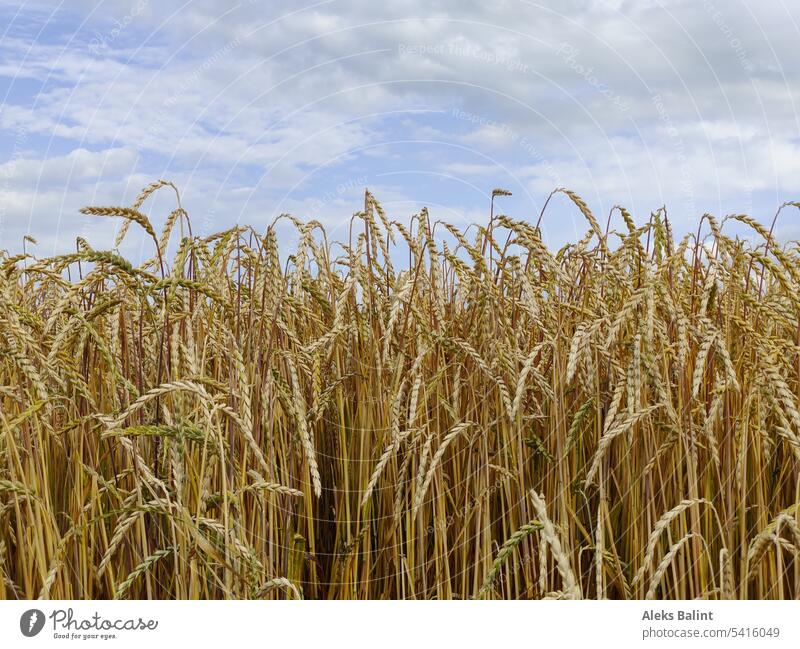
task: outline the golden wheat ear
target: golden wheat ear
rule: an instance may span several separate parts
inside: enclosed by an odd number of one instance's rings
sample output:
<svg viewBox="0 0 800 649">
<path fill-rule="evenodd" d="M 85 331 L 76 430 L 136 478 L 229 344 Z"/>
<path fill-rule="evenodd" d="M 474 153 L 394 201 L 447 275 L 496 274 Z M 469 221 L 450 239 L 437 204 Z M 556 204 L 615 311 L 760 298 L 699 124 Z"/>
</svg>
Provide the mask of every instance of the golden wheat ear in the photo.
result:
<svg viewBox="0 0 800 649">
<path fill-rule="evenodd" d="M 330 242 L 320 223 L 282 214 L 261 236 L 241 225 L 202 237 L 184 236 L 174 252 L 169 245 L 174 229 L 190 223 L 175 186 L 161 179 L 145 188 L 130 207 L 85 207 L 83 214 L 121 219 L 117 248 L 133 223 L 156 245 L 155 257 L 137 264 L 83 236 L 70 254 L 41 258 L 31 255 L 32 237 L 22 239 L 23 255 L 0 251 L 0 598 L 467 599 L 471 598 L 608 599 L 799 598 L 800 594 L 800 361 L 800 252 L 748 215 L 702 216 L 695 231 L 676 241 L 665 207 L 643 219 L 615 206 L 602 230 L 586 200 L 562 187 L 548 197 L 537 223 L 494 212 L 510 190 L 493 189 L 489 226 L 464 229 L 438 220 L 426 209 L 410 219 L 391 214 L 366 190 L 347 243 Z M 577 241 L 551 251 L 540 227 L 551 198 L 562 201 L 589 225 Z M 172 188 L 178 202 L 167 215 L 152 214 L 143 206 L 159 190 Z M 731 235 L 733 227 L 747 228 L 750 240 Z"/>
</svg>

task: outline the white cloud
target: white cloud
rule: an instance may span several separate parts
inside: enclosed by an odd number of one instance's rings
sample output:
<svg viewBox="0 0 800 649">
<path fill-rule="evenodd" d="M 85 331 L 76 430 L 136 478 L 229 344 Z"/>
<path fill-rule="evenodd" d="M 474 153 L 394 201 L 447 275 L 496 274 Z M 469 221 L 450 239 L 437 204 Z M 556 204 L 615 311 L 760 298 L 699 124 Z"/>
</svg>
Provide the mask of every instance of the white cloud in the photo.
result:
<svg viewBox="0 0 800 649">
<path fill-rule="evenodd" d="M 10 88 L 0 112 L 0 126 L 11 138 L 24 131 L 25 141 L 0 168 L 0 182 L 4 183 L 6 233 L 11 215 L 36 229 L 48 229 L 52 210 L 67 211 L 98 196 L 111 200 L 137 191 L 132 184 L 166 176 L 182 184 L 188 203 L 205 212 L 215 204 L 214 226 L 241 220 L 261 222 L 281 203 L 302 208 L 342 179 L 387 173 L 406 186 L 388 185 L 386 191 L 411 204 L 420 193 L 444 207 L 471 213 L 457 181 L 479 188 L 505 176 L 539 201 L 557 184 L 568 184 L 603 207 L 628 201 L 644 212 L 665 202 L 691 213 L 729 205 L 792 198 L 799 194 L 800 64 L 793 50 L 798 27 L 782 5 L 672 1 L 573 1 L 546 6 L 514 0 L 499 3 L 438 1 L 387 6 L 356 0 L 318 2 L 303 8 L 288 2 L 249 2 L 234 6 L 210 1 L 148 3 L 133 17 L 130 2 L 89 3 L 81 0 L 57 11 L 60 33 L 54 28 L 31 43 L 32 25 L 49 17 L 50 3 L 26 4 L 0 44 L 0 74 Z M 326 219 L 347 221 L 358 204 L 356 193 L 345 192 L 326 202 Z"/>
<path fill-rule="evenodd" d="M 0 165 L 0 177 L 4 178 L 16 188 L 31 187 L 52 189 L 58 187 L 98 180 L 105 176 L 115 180 L 125 176 L 133 171 L 137 158 L 136 152 L 129 148 L 117 148 L 94 152 L 79 147 L 64 155 L 51 157 L 46 159 L 30 158 L 15 159 Z"/>
</svg>

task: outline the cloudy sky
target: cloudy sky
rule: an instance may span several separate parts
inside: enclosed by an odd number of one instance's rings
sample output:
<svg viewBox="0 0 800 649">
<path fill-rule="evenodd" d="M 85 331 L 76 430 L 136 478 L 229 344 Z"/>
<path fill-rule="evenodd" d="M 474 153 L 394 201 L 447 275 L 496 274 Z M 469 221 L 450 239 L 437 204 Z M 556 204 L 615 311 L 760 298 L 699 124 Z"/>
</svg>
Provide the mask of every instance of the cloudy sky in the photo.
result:
<svg viewBox="0 0 800 649">
<path fill-rule="evenodd" d="M 678 232 L 695 228 L 701 213 L 747 212 L 768 221 L 782 201 L 800 199 L 800 63 L 796 48 L 800 32 L 799 0 L 770 0 L 766 2 L 651 0 L 563 0 L 559 2 L 443 0 L 409 1 L 388 5 L 370 0 L 325 0 L 320 2 L 167 0 L 28 2 L 0 0 L 0 247 L 17 251 L 26 232 L 37 238 L 39 255 L 72 249 L 79 234 L 99 248 L 112 246 L 115 223 L 79 215 L 82 205 L 129 204 L 147 183 L 163 177 L 178 184 L 197 235 L 244 222 L 263 230 L 282 211 L 322 221 L 342 237 L 368 186 L 395 218 L 406 220 L 424 204 L 437 217 L 461 224 L 486 221 L 491 189 L 504 186 L 514 194 L 502 200 L 502 211 L 518 218 L 536 219 L 550 190 L 561 185 L 577 191 L 603 220 L 613 204 L 628 206 L 640 223 L 664 203 Z M 552 246 L 584 234 L 586 224 L 560 199 L 545 219 L 545 235 Z M 780 228 L 782 238 L 800 237 L 800 214 L 785 213 Z M 167 193 L 150 204 L 152 220 L 160 224 L 173 205 Z"/>
</svg>

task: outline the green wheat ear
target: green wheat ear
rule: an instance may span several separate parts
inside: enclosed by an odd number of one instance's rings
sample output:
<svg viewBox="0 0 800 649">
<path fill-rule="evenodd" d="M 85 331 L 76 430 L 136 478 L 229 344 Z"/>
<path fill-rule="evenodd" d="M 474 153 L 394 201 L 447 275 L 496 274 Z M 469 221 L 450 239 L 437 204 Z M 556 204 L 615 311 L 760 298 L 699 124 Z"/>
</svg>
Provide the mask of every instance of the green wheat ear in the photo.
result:
<svg viewBox="0 0 800 649">
<path fill-rule="evenodd" d="M 300 584 L 302 582 L 305 559 L 306 547 L 306 542 L 304 537 L 300 533 L 295 533 L 292 538 L 292 544 L 290 554 L 287 574 L 290 581 L 296 584 Z"/>
</svg>

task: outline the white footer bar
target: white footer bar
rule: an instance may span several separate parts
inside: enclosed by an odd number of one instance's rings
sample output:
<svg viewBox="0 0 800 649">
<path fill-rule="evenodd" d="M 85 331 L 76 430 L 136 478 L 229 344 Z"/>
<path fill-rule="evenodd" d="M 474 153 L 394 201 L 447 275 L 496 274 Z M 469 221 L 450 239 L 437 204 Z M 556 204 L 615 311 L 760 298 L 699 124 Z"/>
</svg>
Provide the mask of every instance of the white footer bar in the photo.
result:
<svg viewBox="0 0 800 649">
<path fill-rule="evenodd" d="M 666 602 L 567 602 L 563 601 L 465 602 L 386 602 L 250 601 L 82 602 L 8 602 L 0 602 L 0 645 L 15 647 L 81 647 L 100 644 L 114 648 L 176 646 L 234 648 L 269 647 L 292 648 L 343 646 L 350 648 L 423 647 L 555 646 L 583 642 L 592 647 L 686 646 L 765 647 L 800 646 L 800 601 Z"/>
</svg>

